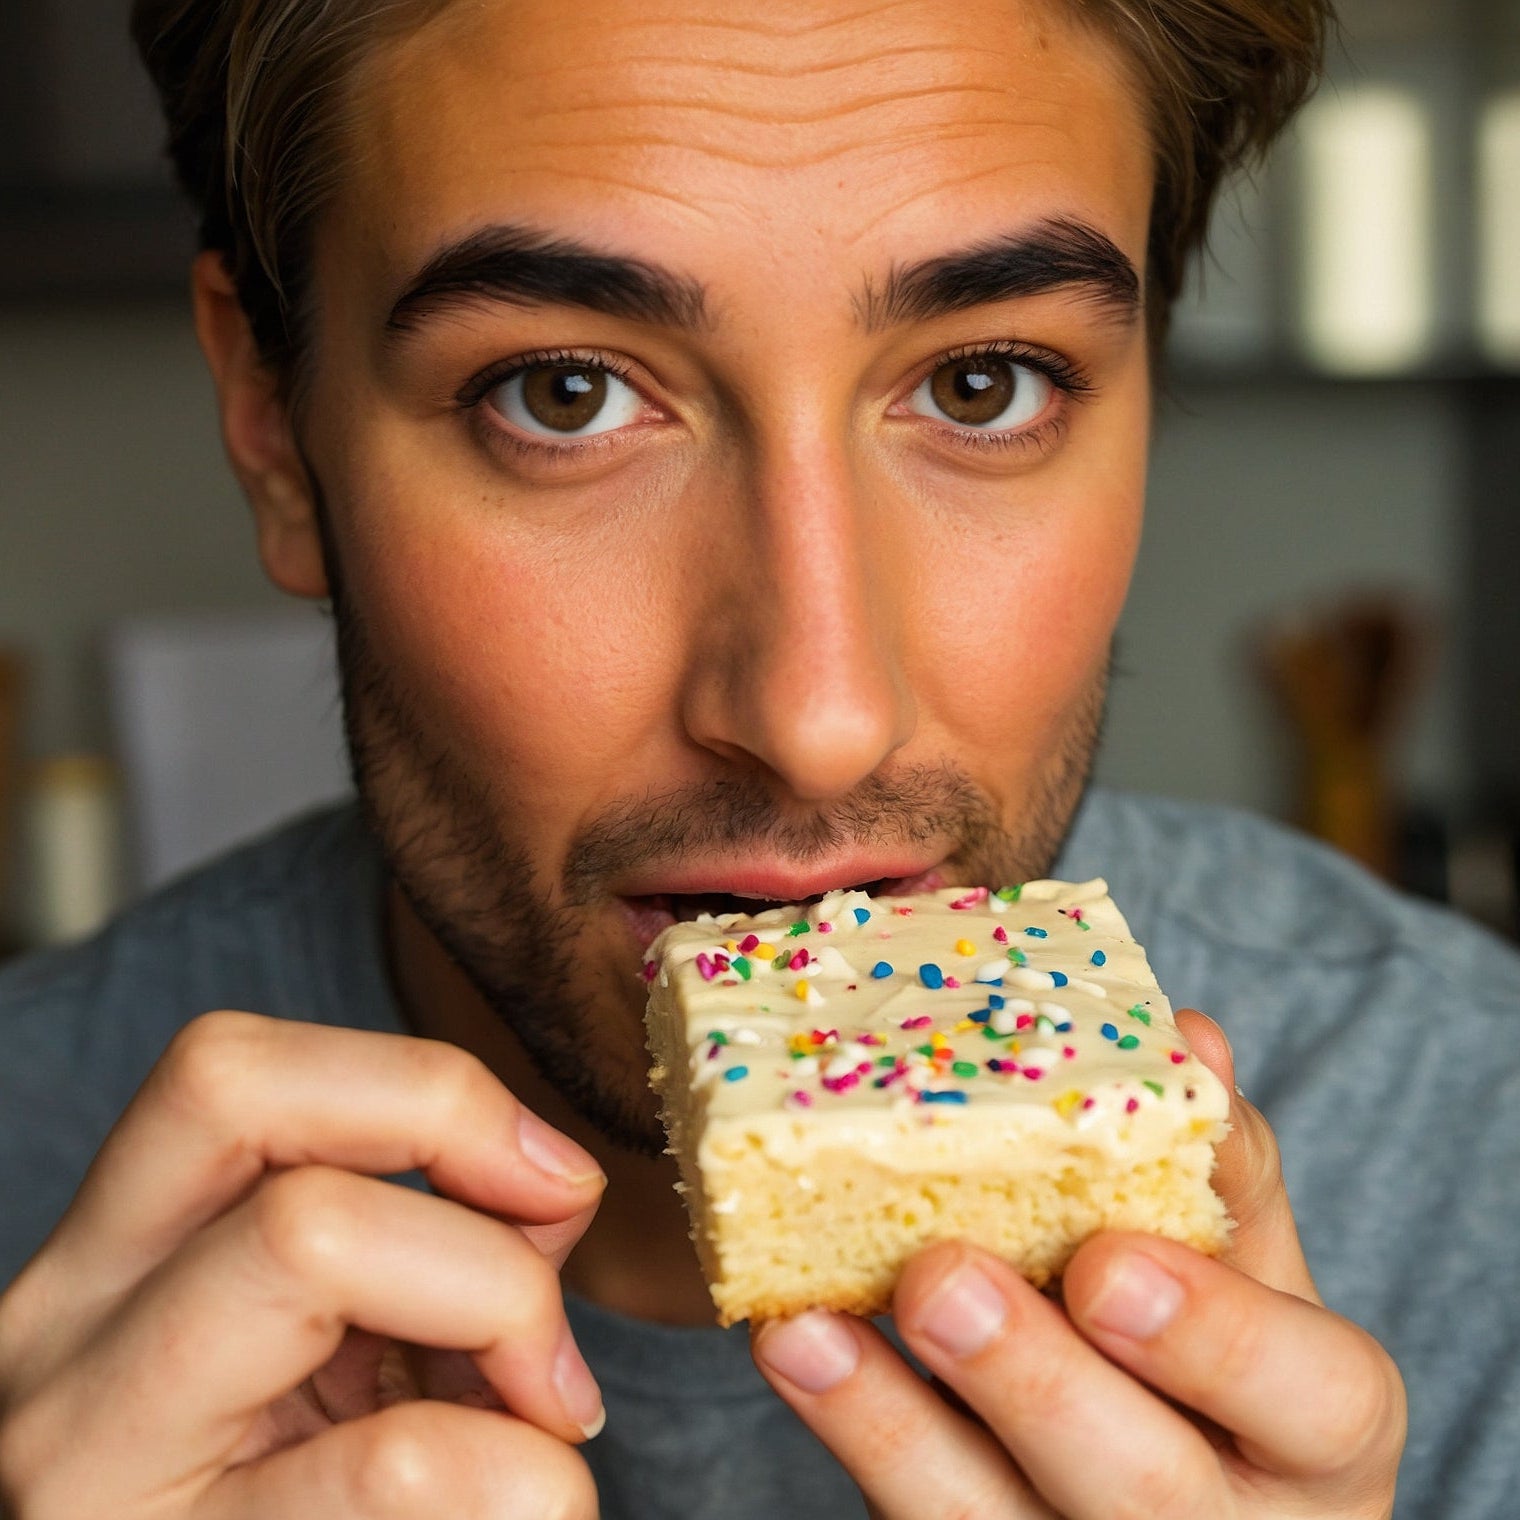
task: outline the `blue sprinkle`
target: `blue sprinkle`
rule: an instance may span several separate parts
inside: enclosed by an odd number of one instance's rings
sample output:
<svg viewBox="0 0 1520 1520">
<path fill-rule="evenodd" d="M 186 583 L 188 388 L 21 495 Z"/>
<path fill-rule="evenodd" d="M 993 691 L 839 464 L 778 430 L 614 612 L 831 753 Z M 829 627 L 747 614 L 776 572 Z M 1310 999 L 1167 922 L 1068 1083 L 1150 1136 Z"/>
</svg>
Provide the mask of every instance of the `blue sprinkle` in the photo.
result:
<svg viewBox="0 0 1520 1520">
<path fill-rule="evenodd" d="M 736 1082 L 745 1078 L 749 1075 L 749 1068 L 743 1064 L 725 1069 L 724 1080 L 731 1082 Z"/>
<path fill-rule="evenodd" d="M 870 911 L 863 908 L 858 907 L 852 910 L 857 925 L 863 925 L 868 922 L 871 916 Z"/>
<path fill-rule="evenodd" d="M 1042 928 L 1031 926 L 1025 928 L 1024 933 L 1029 937 L 1039 939 L 1043 939 L 1048 938 L 1048 932 Z"/>
<path fill-rule="evenodd" d="M 949 1091 L 925 1091 L 920 1094 L 920 1101 L 928 1103 L 942 1103 L 965 1104 L 968 1100 L 968 1095 L 964 1091 L 953 1090 Z"/>
<path fill-rule="evenodd" d="M 942 988 L 944 984 L 944 975 L 940 967 L 933 963 L 925 963 L 919 967 L 919 976 L 924 986 L 931 990 L 937 990 Z"/>
<path fill-rule="evenodd" d="M 1119 1033 L 1116 1027 L 1110 1023 L 1106 1023 L 1101 1028 L 1100 1032 L 1103 1038 L 1112 1041 L 1117 1041 L 1119 1037 Z"/>
<path fill-rule="evenodd" d="M 1094 952 L 1090 958 L 1090 963 L 1097 967 L 1101 967 L 1105 965 L 1107 960 L 1106 953 L 1100 950 Z"/>
<path fill-rule="evenodd" d="M 1073 1025 L 1069 1020 L 1055 1026 L 1056 1032 L 1061 1033 L 1068 1033 L 1072 1031 Z"/>
<path fill-rule="evenodd" d="M 884 979 L 892 975 L 894 969 L 891 964 L 883 960 L 876 963 L 873 967 L 871 973 L 873 979 Z"/>
<path fill-rule="evenodd" d="M 1049 973 L 1052 978 L 1054 988 L 1062 988 L 1068 985 L 1069 979 L 1066 974 L 1058 971 L 1053 971 Z"/>
<path fill-rule="evenodd" d="M 991 1008 L 986 1008 L 973 1011 L 967 1016 L 970 1020 L 979 1024 L 985 1024 L 990 1020 L 991 1014 Z"/>
<path fill-rule="evenodd" d="M 1001 995 L 995 994 L 988 995 L 988 1005 L 990 1009 L 995 1011 L 1004 1008 L 1006 1000 Z"/>
</svg>

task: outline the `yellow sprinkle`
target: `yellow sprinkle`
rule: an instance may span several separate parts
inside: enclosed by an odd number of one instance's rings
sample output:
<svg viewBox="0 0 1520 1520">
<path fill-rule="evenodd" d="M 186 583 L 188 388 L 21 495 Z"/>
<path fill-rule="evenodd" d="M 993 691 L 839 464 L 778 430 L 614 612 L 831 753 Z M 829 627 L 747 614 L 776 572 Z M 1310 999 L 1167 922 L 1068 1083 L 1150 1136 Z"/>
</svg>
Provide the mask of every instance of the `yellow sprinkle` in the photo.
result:
<svg viewBox="0 0 1520 1520">
<path fill-rule="evenodd" d="M 954 1026 L 954 1031 L 958 1033 L 971 1031 L 979 1027 L 974 1020 L 967 1019 L 963 1019 Z"/>
<path fill-rule="evenodd" d="M 1083 1101 L 1083 1096 L 1080 1091 L 1072 1089 L 1065 1092 L 1053 1101 L 1053 1105 L 1061 1118 L 1069 1120 Z"/>
<path fill-rule="evenodd" d="M 931 1035 L 931 1039 L 930 1043 L 935 1050 L 942 1050 L 948 1048 L 950 1043 L 946 1035 L 940 1031 L 934 1031 Z"/>
<path fill-rule="evenodd" d="M 726 951 L 733 953 L 737 952 L 738 946 L 738 942 L 731 939 L 725 942 L 725 947 Z"/>
<path fill-rule="evenodd" d="M 956 942 L 955 949 L 959 955 L 968 957 L 973 956 L 977 953 L 975 945 L 970 941 L 964 938 Z"/>
<path fill-rule="evenodd" d="M 765 961 L 770 961 L 774 959 L 777 953 L 775 945 L 760 943 L 752 953 L 753 957 Z"/>
<path fill-rule="evenodd" d="M 806 1001 L 808 997 L 809 987 L 808 981 L 804 978 L 799 978 L 793 988 L 793 993 L 799 1000 Z"/>
</svg>

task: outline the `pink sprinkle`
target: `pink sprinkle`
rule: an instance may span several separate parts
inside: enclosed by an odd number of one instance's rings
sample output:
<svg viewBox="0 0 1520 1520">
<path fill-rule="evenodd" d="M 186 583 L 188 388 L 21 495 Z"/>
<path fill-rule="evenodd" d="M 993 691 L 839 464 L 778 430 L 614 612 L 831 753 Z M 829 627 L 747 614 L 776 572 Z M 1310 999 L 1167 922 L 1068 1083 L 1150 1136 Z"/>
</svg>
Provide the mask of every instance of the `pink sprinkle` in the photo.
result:
<svg viewBox="0 0 1520 1520">
<path fill-rule="evenodd" d="M 821 1045 L 832 1043 L 838 1043 L 839 1035 L 837 1028 L 824 1031 L 815 1029 L 811 1033 L 811 1037 L 814 1044 Z"/>
<path fill-rule="evenodd" d="M 963 896 L 951 902 L 949 906 L 953 910 L 965 910 L 973 908 L 985 901 L 989 895 L 987 887 L 975 888 Z"/>
<path fill-rule="evenodd" d="M 832 932 L 833 925 L 829 922 L 819 922 L 817 926 L 817 932 L 824 934 Z"/>
<path fill-rule="evenodd" d="M 811 958 L 806 948 L 799 947 L 791 958 L 791 969 L 798 970 L 805 968 L 810 962 Z"/>
<path fill-rule="evenodd" d="M 894 915 L 906 917 L 912 915 L 913 911 L 912 907 L 895 907 L 893 910 Z"/>
<path fill-rule="evenodd" d="M 739 985 L 738 978 L 726 977 L 720 981 L 720 986 L 734 986 Z"/>
<path fill-rule="evenodd" d="M 748 955 L 751 950 L 758 950 L 760 946 L 760 936 L 756 934 L 747 934 L 739 942 L 739 954 Z"/>
<path fill-rule="evenodd" d="M 1075 1047 L 1068 1045 L 1063 1047 L 1063 1057 L 1069 1060 L 1076 1058 L 1077 1054 Z"/>
<path fill-rule="evenodd" d="M 1126 1104 L 1126 1112 L 1132 1114 L 1137 1111 L 1140 1105 L 1137 1098 L 1131 1097 Z"/>
<path fill-rule="evenodd" d="M 1002 944 L 1008 943 L 1008 935 L 1006 929 L 1001 925 L 996 925 L 993 931 L 993 937 L 996 942 Z"/>
<path fill-rule="evenodd" d="M 933 1022 L 932 1016 L 919 1016 L 903 1021 L 900 1027 L 905 1030 L 914 1030 L 929 1027 Z"/>
<path fill-rule="evenodd" d="M 958 979 L 952 976 L 945 976 L 943 986 L 948 989 L 955 990 L 960 988 L 961 984 Z"/>
<path fill-rule="evenodd" d="M 869 1032 L 864 1032 L 858 1038 L 858 1043 L 868 1046 L 877 1046 L 885 1043 L 884 1038 L 877 1034 Z"/>
<path fill-rule="evenodd" d="M 1083 1102 L 1081 1106 L 1084 1111 L 1088 1111 L 1092 1109 L 1096 1106 L 1096 1100 L 1091 1097 L 1087 1097 Z"/>
<path fill-rule="evenodd" d="M 1027 1029 L 1033 1025 L 1035 1021 L 1034 1015 L 1026 1013 L 1018 1015 L 1016 1022 L 1016 1029 L 1020 1031 Z"/>
<path fill-rule="evenodd" d="M 658 967 L 656 962 L 650 960 L 643 963 L 641 972 L 643 980 L 647 983 L 652 983 L 658 973 Z"/>
<path fill-rule="evenodd" d="M 813 1105 L 813 1097 L 809 1092 L 802 1090 L 795 1090 L 788 1094 L 786 1101 L 798 1107 L 807 1108 Z"/>
<path fill-rule="evenodd" d="M 707 1054 L 707 1059 L 712 1060 L 717 1058 L 723 1046 L 716 1042 L 712 1042 L 709 1046 Z"/>
<path fill-rule="evenodd" d="M 703 951 L 697 955 L 695 959 L 696 968 L 704 981 L 710 982 L 717 974 L 717 968 L 711 958 Z"/>
<path fill-rule="evenodd" d="M 1023 1069 L 1023 1074 L 1025 1078 L 1031 1081 L 1036 1081 L 1041 1079 L 1044 1074 L 1043 1070 L 1039 1068 L 1030 1066 Z"/>
<path fill-rule="evenodd" d="M 729 957 L 725 954 L 721 952 L 715 952 L 713 958 L 713 962 L 718 972 L 727 972 L 731 967 L 731 963 Z"/>
<path fill-rule="evenodd" d="M 860 1081 L 859 1073 L 851 1071 L 836 1078 L 822 1078 L 822 1085 L 828 1090 L 834 1092 L 843 1092 L 858 1085 Z"/>
<path fill-rule="evenodd" d="M 866 1060 L 859 1063 L 855 1069 L 858 1074 L 863 1076 L 870 1073 L 874 1068 L 873 1062 Z"/>
<path fill-rule="evenodd" d="M 1183 1064 L 1186 1060 L 1187 1056 L 1185 1052 L 1180 1050 L 1175 1050 L 1169 1053 L 1172 1064 L 1177 1065 Z"/>
</svg>

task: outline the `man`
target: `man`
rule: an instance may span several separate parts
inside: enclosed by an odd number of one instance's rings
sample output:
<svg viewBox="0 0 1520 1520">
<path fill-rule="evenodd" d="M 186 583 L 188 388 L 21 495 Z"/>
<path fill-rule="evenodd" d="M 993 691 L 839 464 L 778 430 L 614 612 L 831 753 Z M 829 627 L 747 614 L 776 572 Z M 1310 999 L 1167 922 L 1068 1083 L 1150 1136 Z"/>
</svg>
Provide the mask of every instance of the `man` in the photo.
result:
<svg viewBox="0 0 1520 1520">
<path fill-rule="evenodd" d="M 1305 88 L 1324 18 L 1316 4 L 932 0 L 882 7 L 785 0 L 758 13 L 698 0 L 347 4 L 143 0 L 137 21 L 204 224 L 195 316 L 267 571 L 287 592 L 334 602 L 355 771 L 377 852 L 349 814 L 305 823 L 142 906 L 97 943 L 7 975 L 3 1146 L 18 1193 L 10 1290 L 0 1302 L 0 1489 L 20 1519 L 266 1516 L 953 1516 L 1369 1516 L 1389 1513 L 1406 1425 L 1400 1373 L 1374 1337 L 1319 1302 L 1260 1114 L 1242 1100 L 1218 1178 L 1238 1225 L 1226 1263 L 1143 1237 L 1099 1237 L 1076 1258 L 1059 1308 L 979 1251 L 945 1242 L 910 1264 L 893 1319 L 930 1383 L 877 1326 L 816 1313 L 740 1338 L 713 1329 L 645 1085 L 638 957 L 662 924 L 718 899 L 796 900 L 833 886 L 1109 874 L 1169 984 L 1224 1014 L 1252 1089 L 1277 1101 L 1330 1297 L 1398 1342 L 1416 1397 L 1408 1512 L 1480 1515 L 1503 1485 L 1515 1321 L 1485 1327 L 1421 1269 L 1486 1271 L 1516 1239 L 1493 1169 L 1516 1159 L 1515 1121 L 1472 1122 L 1483 1095 L 1517 1079 L 1515 958 L 1261 824 L 1094 796 L 1072 829 L 1099 723 L 1107 657 L 1139 534 L 1154 347 L 1220 173 L 1272 134 Z M 1219 1029 L 1195 1015 L 1189 1037 L 1228 1081 L 1232 1060 Z M 381 1180 L 420 1169 L 432 1192 Z"/>
</svg>

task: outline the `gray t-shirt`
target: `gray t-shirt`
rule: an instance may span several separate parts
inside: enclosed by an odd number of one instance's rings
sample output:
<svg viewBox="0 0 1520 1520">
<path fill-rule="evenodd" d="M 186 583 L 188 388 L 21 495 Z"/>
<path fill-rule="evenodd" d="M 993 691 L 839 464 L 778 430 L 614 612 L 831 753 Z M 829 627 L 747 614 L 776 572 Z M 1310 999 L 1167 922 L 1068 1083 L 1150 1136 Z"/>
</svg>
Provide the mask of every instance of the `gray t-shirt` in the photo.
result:
<svg viewBox="0 0 1520 1520">
<path fill-rule="evenodd" d="M 1520 1086 L 1520 955 L 1456 917 L 1393 895 L 1344 861 L 1285 831 L 1239 813 L 1093 792 L 1057 867 L 1068 880 L 1104 875 L 1174 1002 L 1209 1010 L 1230 1033 L 1242 1085 L 1275 1125 L 1309 1263 L 1329 1304 L 1370 1330 L 1396 1357 L 1410 1390 L 1412 1422 L 1396 1513 L 1407 1520 L 1511 1520 L 1520 1510 Z M 148 899 L 87 945 L 17 961 L 0 973 L 0 1280 L 7 1283 L 60 1215 L 103 1136 L 178 1026 L 217 1006 L 386 1032 L 404 1029 L 384 973 L 379 926 L 382 867 L 354 812 L 341 809 L 301 822 Z M 865 1513 L 857 1491 L 817 1440 L 767 1388 L 750 1362 L 745 1331 L 646 1325 L 571 1299 L 571 1322 L 607 1397 L 608 1428 L 585 1449 L 597 1477 L 605 1520 L 840 1520 Z"/>
</svg>

